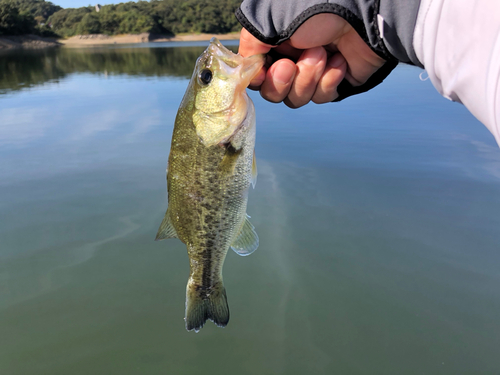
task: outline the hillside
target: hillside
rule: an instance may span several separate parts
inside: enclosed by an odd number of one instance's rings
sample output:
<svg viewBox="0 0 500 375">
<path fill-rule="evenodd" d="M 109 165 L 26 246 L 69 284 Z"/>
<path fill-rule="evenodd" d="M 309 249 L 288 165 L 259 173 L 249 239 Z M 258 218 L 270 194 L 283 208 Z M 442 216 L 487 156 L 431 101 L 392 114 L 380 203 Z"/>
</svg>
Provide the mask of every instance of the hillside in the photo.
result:
<svg viewBox="0 0 500 375">
<path fill-rule="evenodd" d="M 157 0 L 121 3 L 116 5 L 94 6 L 64 9 L 45 0 L 0 0 L 0 35 L 12 35 L 35 34 L 45 36 L 53 36 L 68 37 L 76 35 L 101 34 L 111 35 L 148 33 L 172 35 L 180 33 L 212 33 L 217 34 L 238 31 L 240 27 L 233 13 L 239 5 L 242 0 Z"/>
</svg>

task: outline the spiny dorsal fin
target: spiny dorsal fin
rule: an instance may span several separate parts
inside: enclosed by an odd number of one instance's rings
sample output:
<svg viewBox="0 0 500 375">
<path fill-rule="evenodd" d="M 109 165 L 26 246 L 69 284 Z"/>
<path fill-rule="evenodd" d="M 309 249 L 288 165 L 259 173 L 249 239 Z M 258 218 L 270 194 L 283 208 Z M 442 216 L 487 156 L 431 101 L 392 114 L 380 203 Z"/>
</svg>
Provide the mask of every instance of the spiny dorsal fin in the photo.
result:
<svg viewBox="0 0 500 375">
<path fill-rule="evenodd" d="M 256 183 L 258 174 L 256 160 L 255 151 L 255 149 L 253 153 L 252 170 L 252 180 L 251 178 L 252 187 L 255 188 Z"/>
<path fill-rule="evenodd" d="M 254 227 L 250 222 L 248 217 L 246 217 L 242 227 L 238 235 L 232 244 L 231 247 L 237 254 L 243 256 L 247 256 L 254 252 L 258 247 L 259 243 L 259 239 Z"/>
<path fill-rule="evenodd" d="M 171 222 L 168 210 L 167 211 L 163 220 L 159 228 L 156 236 L 155 241 L 171 238 L 178 238 L 176 231 Z"/>
</svg>

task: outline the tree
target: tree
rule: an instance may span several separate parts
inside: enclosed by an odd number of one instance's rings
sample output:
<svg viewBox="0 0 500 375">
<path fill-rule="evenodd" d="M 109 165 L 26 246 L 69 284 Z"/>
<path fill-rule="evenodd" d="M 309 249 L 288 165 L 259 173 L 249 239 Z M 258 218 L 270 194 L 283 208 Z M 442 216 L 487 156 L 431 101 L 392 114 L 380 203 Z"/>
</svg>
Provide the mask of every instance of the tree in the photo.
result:
<svg viewBox="0 0 500 375">
<path fill-rule="evenodd" d="M 50 2 L 42 0 L 1 0 L 1 1 L 10 3 L 19 9 L 19 13 L 28 13 L 32 15 L 38 23 L 45 23 L 48 18 L 57 11 L 62 10 L 62 8 Z"/>
<path fill-rule="evenodd" d="M 77 29 L 77 33 L 80 34 L 97 34 L 101 33 L 101 24 L 99 20 L 99 17 L 95 14 L 97 13 L 86 13 L 88 14 L 84 15 L 78 25 Z"/>
<path fill-rule="evenodd" d="M 239 5 L 242 0 L 153 0 L 151 1 L 128 2 L 115 5 L 106 5 L 102 7 L 100 12 L 96 13 L 92 7 L 86 7 L 74 9 L 63 9 L 53 13 L 47 21 L 52 25 L 52 30 L 63 36 L 70 36 L 80 33 L 95 33 L 99 28 L 99 32 L 111 35 L 121 33 L 136 33 L 147 32 L 169 34 L 194 32 L 201 33 L 225 33 L 233 31 L 238 31 L 240 27 L 233 13 Z M 43 0 L 11 0 L 16 1 L 38 3 L 48 3 Z"/>
<path fill-rule="evenodd" d="M 19 8 L 10 2 L 0 2 L 0 35 L 16 35 L 33 33 L 35 29 L 36 22 L 31 14 L 24 12 L 20 12 Z"/>
<path fill-rule="evenodd" d="M 110 11 L 103 11 L 101 10 L 100 14 L 101 32 L 105 34 L 112 35 L 118 33 L 120 22 L 120 18 L 116 12 Z"/>
</svg>

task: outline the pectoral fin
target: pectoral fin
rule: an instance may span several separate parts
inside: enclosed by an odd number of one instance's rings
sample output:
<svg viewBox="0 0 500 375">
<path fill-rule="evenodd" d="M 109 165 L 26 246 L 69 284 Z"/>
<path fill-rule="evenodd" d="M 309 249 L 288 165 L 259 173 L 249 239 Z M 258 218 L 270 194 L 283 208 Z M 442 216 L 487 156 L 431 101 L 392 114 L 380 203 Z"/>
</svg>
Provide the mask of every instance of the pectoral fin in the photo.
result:
<svg viewBox="0 0 500 375">
<path fill-rule="evenodd" d="M 249 220 L 247 216 L 238 235 L 232 244 L 231 247 L 237 254 L 243 256 L 247 256 L 254 252 L 258 247 L 259 243 L 259 239 L 254 227 Z"/>
<path fill-rule="evenodd" d="M 219 168 L 224 175 L 229 176 L 234 174 L 238 158 L 241 153 L 241 149 L 237 150 L 233 148 L 231 144 L 228 144 L 225 154 L 219 166 Z"/>
<path fill-rule="evenodd" d="M 169 216 L 168 209 L 167 212 L 159 228 L 156 236 L 155 241 L 171 238 L 178 238 L 177 232 L 173 226 Z"/>
</svg>

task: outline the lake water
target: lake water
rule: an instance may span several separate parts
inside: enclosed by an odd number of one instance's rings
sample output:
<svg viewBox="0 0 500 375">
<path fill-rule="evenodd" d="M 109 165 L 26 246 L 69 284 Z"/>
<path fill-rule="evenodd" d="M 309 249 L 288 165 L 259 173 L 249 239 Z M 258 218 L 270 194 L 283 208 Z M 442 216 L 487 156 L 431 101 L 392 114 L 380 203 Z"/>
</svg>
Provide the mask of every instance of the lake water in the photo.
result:
<svg viewBox="0 0 500 375">
<path fill-rule="evenodd" d="M 256 151 L 259 174 L 256 189 L 250 192 L 248 211 L 260 237 L 260 248 L 248 258 L 229 253 L 223 270 L 232 319 L 224 330 L 209 322 L 198 335 L 184 329 L 184 299 L 189 267 L 185 246 L 179 240 L 153 241 L 167 205 L 165 173 L 174 118 L 196 59 L 207 43 L 158 44 L 2 54 L 0 65 L 0 375 L 113 374 L 500 374 L 500 150 L 491 135 L 463 106 L 443 99 L 428 81 L 419 80 L 420 69 L 400 65 L 383 85 L 364 95 L 328 105 L 310 105 L 297 110 L 266 102 L 252 91 L 258 118 Z"/>
</svg>

